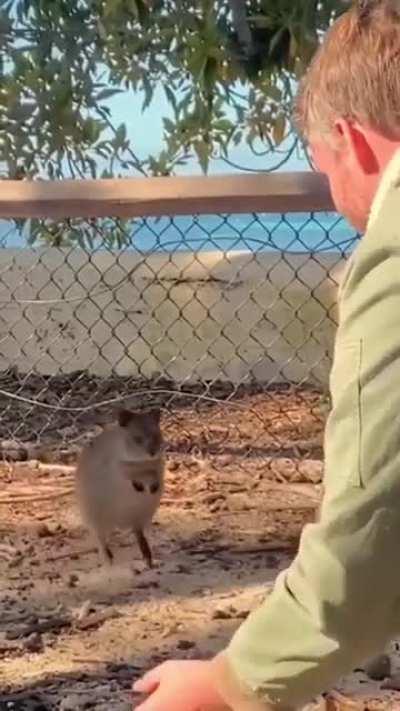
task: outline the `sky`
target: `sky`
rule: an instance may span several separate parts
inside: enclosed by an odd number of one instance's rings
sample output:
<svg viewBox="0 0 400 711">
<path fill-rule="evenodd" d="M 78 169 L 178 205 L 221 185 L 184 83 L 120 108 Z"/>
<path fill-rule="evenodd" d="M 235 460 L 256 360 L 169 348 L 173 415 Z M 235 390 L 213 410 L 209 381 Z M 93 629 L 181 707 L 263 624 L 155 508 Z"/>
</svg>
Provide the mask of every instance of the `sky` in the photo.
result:
<svg viewBox="0 0 400 711">
<path fill-rule="evenodd" d="M 163 125 L 162 121 L 163 117 L 172 117 L 170 108 L 161 87 L 155 93 L 152 103 L 143 114 L 141 109 L 143 98 L 142 93 L 124 92 L 113 97 L 109 102 L 109 106 L 112 112 L 112 120 L 115 127 L 124 122 L 126 123 L 128 135 L 131 140 L 133 149 L 142 158 L 146 158 L 150 153 L 157 154 L 163 144 Z M 265 170 L 272 166 L 277 160 L 276 156 L 264 159 L 254 158 L 245 143 L 236 147 L 232 146 L 229 156 L 232 161 L 240 165 L 261 170 Z M 285 163 L 281 170 L 290 171 L 309 170 L 308 165 L 304 159 L 294 156 Z M 234 169 L 221 160 L 213 160 L 210 166 L 209 174 L 233 173 Z M 201 174 L 201 169 L 194 158 L 184 166 L 177 168 L 176 173 L 190 175 Z"/>
</svg>

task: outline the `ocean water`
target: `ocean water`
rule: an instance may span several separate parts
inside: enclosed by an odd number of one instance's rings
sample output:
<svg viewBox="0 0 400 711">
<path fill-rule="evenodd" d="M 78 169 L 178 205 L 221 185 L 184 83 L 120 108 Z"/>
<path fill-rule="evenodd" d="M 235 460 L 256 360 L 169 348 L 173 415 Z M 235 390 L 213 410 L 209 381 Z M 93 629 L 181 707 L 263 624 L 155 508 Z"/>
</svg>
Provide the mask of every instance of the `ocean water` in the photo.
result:
<svg viewBox="0 0 400 711">
<path fill-rule="evenodd" d="M 94 225 L 84 220 L 74 222 L 73 234 L 67 234 L 67 245 L 85 246 L 89 250 L 120 248 L 135 249 L 141 252 L 208 251 L 261 251 L 310 252 L 314 253 L 327 252 L 349 253 L 353 248 L 359 236 L 346 221 L 335 213 L 320 212 L 311 214 L 303 213 L 273 214 L 269 213 L 186 216 L 135 219 L 124 224 L 122 237 L 114 219 L 97 220 Z M 22 248 L 33 242 L 28 222 L 21 231 L 10 221 L 0 221 L 0 247 Z M 36 248 L 44 245 L 47 241 L 37 240 L 33 243 Z M 50 232 L 54 226 L 47 222 Z"/>
</svg>

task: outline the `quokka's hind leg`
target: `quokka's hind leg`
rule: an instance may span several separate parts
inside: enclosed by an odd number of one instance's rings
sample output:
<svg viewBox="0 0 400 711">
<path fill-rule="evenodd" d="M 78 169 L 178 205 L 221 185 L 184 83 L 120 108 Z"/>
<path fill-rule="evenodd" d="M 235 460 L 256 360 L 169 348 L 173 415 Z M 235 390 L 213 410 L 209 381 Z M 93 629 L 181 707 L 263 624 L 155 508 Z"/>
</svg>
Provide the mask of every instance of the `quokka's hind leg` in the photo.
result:
<svg viewBox="0 0 400 711">
<path fill-rule="evenodd" d="M 93 532 L 98 550 L 102 558 L 104 563 L 111 566 L 114 560 L 114 556 L 111 549 L 107 543 L 106 535 L 102 532 L 98 530 L 94 530 Z"/>
<path fill-rule="evenodd" d="M 151 549 L 149 544 L 142 530 L 133 530 L 136 538 L 142 555 L 149 569 L 153 567 L 153 561 Z"/>
</svg>

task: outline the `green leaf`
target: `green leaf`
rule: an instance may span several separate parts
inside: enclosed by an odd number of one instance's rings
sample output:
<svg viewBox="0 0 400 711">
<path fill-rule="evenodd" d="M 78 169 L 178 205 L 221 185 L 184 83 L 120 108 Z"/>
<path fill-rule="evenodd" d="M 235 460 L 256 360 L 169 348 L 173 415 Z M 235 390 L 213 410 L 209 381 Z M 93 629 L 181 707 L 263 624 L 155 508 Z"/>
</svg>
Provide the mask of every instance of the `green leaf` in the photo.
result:
<svg viewBox="0 0 400 711">
<path fill-rule="evenodd" d="M 96 102 L 98 102 L 103 101 L 112 97 L 118 94 L 122 93 L 122 90 L 117 88 L 112 88 L 114 89 L 106 89 L 102 90 L 99 94 L 97 94 L 95 98 Z"/>
<path fill-rule="evenodd" d="M 280 145 L 285 137 L 286 127 L 286 119 L 284 115 L 280 114 L 276 119 L 272 131 L 273 139 L 276 146 Z"/>
<path fill-rule="evenodd" d="M 175 130 L 175 124 L 169 119 L 165 117 L 164 119 L 163 117 L 163 123 L 164 127 L 169 133 L 173 133 Z"/>
<path fill-rule="evenodd" d="M 122 6 L 122 4 L 123 0 L 105 0 L 103 13 L 105 18 L 109 17 L 111 15 L 116 14 L 118 10 L 119 11 Z"/>
<path fill-rule="evenodd" d="M 234 126 L 230 120 L 226 119 L 220 119 L 213 124 L 213 126 L 216 130 L 227 133 L 227 132 L 231 132 L 233 130 Z"/>
<path fill-rule="evenodd" d="M 204 84 L 208 91 L 212 92 L 216 83 L 217 77 L 217 70 L 218 66 L 216 61 L 213 57 L 208 57 L 204 67 L 204 73 L 203 71 L 204 79 Z"/>
<path fill-rule="evenodd" d="M 142 83 L 145 96 L 142 106 L 142 112 L 144 112 L 148 107 L 151 103 L 153 96 L 153 88 L 151 84 L 147 78 L 143 76 L 143 80 Z"/>
<path fill-rule="evenodd" d="M 11 119 L 22 123 L 26 121 L 31 118 L 35 108 L 34 104 L 28 103 L 30 104 L 23 104 L 15 105 L 8 111 L 8 115 Z"/>
<path fill-rule="evenodd" d="M 196 154 L 198 158 L 199 162 L 204 174 L 207 174 L 208 170 L 210 155 L 210 150 L 209 145 L 203 141 L 193 142 L 193 147 Z"/>
<path fill-rule="evenodd" d="M 281 27 L 274 35 L 271 40 L 269 46 L 269 54 L 272 55 L 277 48 L 278 47 L 286 28 L 285 27 Z"/>
<path fill-rule="evenodd" d="M 103 130 L 103 125 L 100 121 L 92 119 L 93 118 L 88 118 L 85 122 L 82 129 L 84 138 L 88 143 L 92 144 L 97 142 Z"/>
<path fill-rule="evenodd" d="M 126 126 L 125 124 L 120 124 L 120 125 L 117 130 L 116 129 L 115 136 L 113 142 L 112 142 L 115 150 L 117 150 L 121 148 L 125 142 L 127 137 Z"/>
<path fill-rule="evenodd" d="M 168 101 L 172 106 L 175 112 L 176 112 L 177 108 L 177 103 L 175 95 L 171 88 L 166 85 L 163 87 Z"/>
<path fill-rule="evenodd" d="M 282 98 L 282 91 L 276 86 L 272 84 L 268 87 L 268 96 L 272 99 L 278 103 L 281 102 Z"/>
</svg>

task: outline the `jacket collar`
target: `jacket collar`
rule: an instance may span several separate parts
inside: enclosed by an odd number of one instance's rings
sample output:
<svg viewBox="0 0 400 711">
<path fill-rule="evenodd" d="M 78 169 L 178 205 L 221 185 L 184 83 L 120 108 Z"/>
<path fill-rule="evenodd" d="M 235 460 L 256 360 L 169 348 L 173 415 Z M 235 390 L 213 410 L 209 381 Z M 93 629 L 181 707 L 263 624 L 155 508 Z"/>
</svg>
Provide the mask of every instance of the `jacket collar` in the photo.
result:
<svg viewBox="0 0 400 711">
<path fill-rule="evenodd" d="M 384 172 L 371 207 L 369 218 L 366 231 L 366 235 L 383 226 L 388 228 L 387 219 L 397 214 L 400 218 L 400 149 L 398 149 L 387 166 Z M 396 211 L 392 212 L 393 208 Z"/>
</svg>

